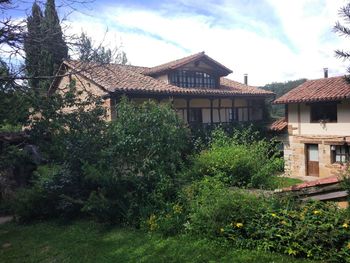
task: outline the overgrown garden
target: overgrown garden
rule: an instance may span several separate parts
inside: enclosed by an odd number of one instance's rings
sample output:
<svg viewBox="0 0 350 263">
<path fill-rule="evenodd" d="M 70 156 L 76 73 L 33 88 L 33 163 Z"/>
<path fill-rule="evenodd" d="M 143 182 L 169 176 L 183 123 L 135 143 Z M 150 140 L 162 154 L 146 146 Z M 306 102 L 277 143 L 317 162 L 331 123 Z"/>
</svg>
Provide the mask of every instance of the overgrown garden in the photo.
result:
<svg viewBox="0 0 350 263">
<path fill-rule="evenodd" d="M 204 138 L 195 138 L 188 127 L 177 115 L 170 105 L 159 105 L 151 101 L 140 105 L 135 104 L 124 98 L 115 109 L 119 117 L 107 124 L 103 119 L 105 113 L 98 98 L 91 96 L 89 100 L 80 100 L 75 85 L 70 83 L 69 92 L 48 97 L 46 103 L 34 110 L 41 113 L 30 118 L 29 140 L 40 149 L 41 163 L 34 170 L 24 187 L 19 188 L 8 201 L 12 201 L 9 208 L 20 224 L 57 218 L 67 221 L 86 219 L 124 227 L 140 228 L 144 231 L 156 232 L 166 237 L 188 235 L 227 244 L 234 249 L 249 249 L 282 253 L 290 256 L 338 262 L 346 262 L 350 255 L 349 211 L 337 209 L 336 205 L 317 202 L 300 203 L 291 198 L 278 196 L 261 190 L 274 188 L 273 182 L 277 173 L 283 169 L 283 163 L 274 141 L 262 138 L 252 126 L 233 128 L 229 134 L 219 127 Z M 13 151 L 11 145 L 4 148 L 2 157 L 14 160 L 30 160 L 23 150 Z M 74 105 L 75 111 L 61 110 Z M 93 103 L 95 107 L 86 109 L 87 103 Z"/>
<path fill-rule="evenodd" d="M 275 140 L 262 135 L 252 126 L 217 127 L 211 131 L 193 130 L 181 120 L 171 106 L 150 101 L 140 105 L 134 104 L 124 97 L 114 110 L 118 118 L 110 122 L 104 121 L 105 113 L 102 99 L 89 94 L 83 98 L 74 81 L 69 84 L 65 93 L 55 92 L 47 96 L 54 73 L 68 54 L 53 1 L 47 1 L 44 16 L 35 1 L 32 14 L 28 19 L 28 34 L 17 36 L 24 41 L 27 56 L 25 74 L 18 77 L 5 61 L 0 61 L 0 131 L 21 136 L 20 140 L 9 143 L 5 140 L 1 142 L 0 161 L 1 212 L 14 215 L 17 224 L 30 224 L 36 232 L 36 222 L 54 232 L 47 224 L 53 220 L 73 225 L 78 224 L 79 234 L 84 231 L 79 222 L 101 226 L 117 226 L 122 234 L 125 229 L 138 229 L 144 233 L 149 232 L 153 235 L 185 244 L 204 239 L 203 248 L 213 244 L 217 247 L 234 250 L 249 249 L 258 253 L 275 252 L 295 257 L 336 262 L 350 262 L 350 222 L 349 211 L 338 209 L 335 204 L 317 202 L 301 203 L 287 196 L 278 196 L 268 191 L 276 188 L 276 175 L 283 170 L 283 162 Z M 100 49 L 93 50 L 91 40 L 83 33 L 78 48 L 80 60 L 104 64 L 113 61 L 111 50 Z M 33 39 L 42 38 L 44 33 L 60 38 L 37 46 L 33 45 Z M 124 52 L 115 57 L 121 64 L 127 61 Z M 26 126 L 26 132 L 17 132 Z M 69 239 L 63 239 L 62 243 L 69 243 Z M 15 111 L 11 105 L 18 105 Z"/>
</svg>

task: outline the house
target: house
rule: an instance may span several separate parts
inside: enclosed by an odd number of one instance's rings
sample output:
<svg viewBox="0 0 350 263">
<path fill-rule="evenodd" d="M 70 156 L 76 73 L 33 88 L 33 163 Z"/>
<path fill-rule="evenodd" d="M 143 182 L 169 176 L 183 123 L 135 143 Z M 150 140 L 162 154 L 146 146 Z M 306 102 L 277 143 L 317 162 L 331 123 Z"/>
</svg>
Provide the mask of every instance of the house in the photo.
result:
<svg viewBox="0 0 350 263">
<path fill-rule="evenodd" d="M 140 102 L 151 99 L 161 103 L 169 101 L 182 119 L 191 124 L 205 124 L 239 122 L 255 122 L 264 120 L 264 107 L 265 99 L 273 97 L 273 93 L 259 88 L 247 85 L 247 75 L 244 84 L 225 78 L 225 77 L 233 72 L 223 65 L 208 56 L 203 51 L 196 54 L 154 67 L 143 67 L 127 65 L 109 64 L 105 65 L 75 61 L 63 61 L 58 76 L 51 87 L 51 92 L 57 89 L 64 89 L 73 77 L 78 88 L 83 88 L 95 94 L 103 97 L 109 120 L 116 118 L 115 106 L 122 96 L 127 96 L 131 101 Z"/>
<path fill-rule="evenodd" d="M 327 177 L 339 175 L 345 167 L 345 163 L 350 160 L 350 85 L 348 81 L 344 76 L 328 78 L 328 72 L 325 70 L 325 78 L 307 81 L 297 87 L 274 101 L 275 104 L 285 104 L 286 113 L 285 120 L 279 121 L 272 125 L 273 130 L 285 131 L 284 147 L 285 169 L 286 173 L 292 176 L 308 176 Z"/>
</svg>

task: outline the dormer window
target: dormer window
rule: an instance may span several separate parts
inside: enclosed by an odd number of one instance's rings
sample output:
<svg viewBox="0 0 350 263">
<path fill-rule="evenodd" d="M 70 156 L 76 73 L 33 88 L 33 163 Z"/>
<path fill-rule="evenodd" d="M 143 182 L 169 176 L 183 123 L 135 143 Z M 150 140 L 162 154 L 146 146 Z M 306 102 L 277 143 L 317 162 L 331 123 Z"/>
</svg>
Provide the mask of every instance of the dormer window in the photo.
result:
<svg viewBox="0 0 350 263">
<path fill-rule="evenodd" d="M 216 88 L 217 86 L 218 79 L 215 77 L 209 74 L 204 72 L 192 71 L 183 70 L 180 70 L 170 73 L 170 80 L 171 84 L 181 87 L 189 88 L 193 87 L 212 88 Z"/>
</svg>

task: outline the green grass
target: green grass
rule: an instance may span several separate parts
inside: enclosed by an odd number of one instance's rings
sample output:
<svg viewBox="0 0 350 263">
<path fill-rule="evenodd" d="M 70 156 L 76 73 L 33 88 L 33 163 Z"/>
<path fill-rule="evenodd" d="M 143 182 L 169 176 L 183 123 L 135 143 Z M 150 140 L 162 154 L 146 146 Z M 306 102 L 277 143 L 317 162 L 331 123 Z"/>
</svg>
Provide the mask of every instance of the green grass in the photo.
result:
<svg viewBox="0 0 350 263">
<path fill-rule="evenodd" d="M 111 228 L 91 222 L 85 221 L 64 225 L 52 222 L 29 225 L 19 225 L 12 223 L 0 225 L 0 262 L 4 263 L 9 262 L 131 262 L 260 262 L 309 262 L 275 254 L 254 251 L 238 250 L 224 244 L 203 239 L 197 239 L 186 236 L 180 236 L 168 238 L 163 238 L 156 234 L 150 234 L 137 230 L 122 228 Z"/>
<path fill-rule="evenodd" d="M 302 183 L 303 181 L 299 179 L 293 178 L 283 177 L 279 177 L 275 176 L 272 178 L 272 182 L 271 182 L 273 190 L 274 189 L 278 189 L 292 186 L 293 185 Z"/>
</svg>

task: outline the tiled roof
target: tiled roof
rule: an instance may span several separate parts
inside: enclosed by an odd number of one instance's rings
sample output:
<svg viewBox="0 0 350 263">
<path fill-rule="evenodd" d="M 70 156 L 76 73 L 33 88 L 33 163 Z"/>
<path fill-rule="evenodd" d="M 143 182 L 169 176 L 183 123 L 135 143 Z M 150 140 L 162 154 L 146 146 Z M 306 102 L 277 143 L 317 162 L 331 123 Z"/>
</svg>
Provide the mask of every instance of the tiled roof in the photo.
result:
<svg viewBox="0 0 350 263">
<path fill-rule="evenodd" d="M 284 130 L 288 125 L 288 124 L 285 118 L 280 118 L 282 119 L 279 119 L 275 121 L 270 125 L 269 130 L 273 131 L 277 131 L 279 132 Z"/>
<path fill-rule="evenodd" d="M 328 185 L 330 184 L 334 184 L 339 182 L 342 180 L 337 176 L 332 176 L 330 177 L 318 179 L 314 181 L 304 182 L 300 184 L 298 184 L 285 188 L 282 189 L 283 192 L 293 191 L 297 191 L 303 189 L 311 187 Z"/>
<path fill-rule="evenodd" d="M 309 80 L 300 85 L 284 95 L 277 99 L 272 103 L 276 104 L 283 104 L 305 102 L 330 101 L 338 100 L 348 98 L 350 98 L 350 85 L 344 76 L 335 77 L 313 80 Z"/>
<path fill-rule="evenodd" d="M 195 54 L 176 60 L 160 65 L 153 67 L 152 67 L 144 73 L 147 75 L 156 75 L 160 74 L 169 70 L 173 70 L 192 62 L 196 61 L 200 59 L 204 59 L 215 65 L 220 68 L 223 73 L 224 74 L 221 76 L 225 76 L 231 73 L 232 73 L 232 71 L 220 63 L 214 60 L 205 54 L 205 52 L 200 52 Z"/>
<path fill-rule="evenodd" d="M 150 68 L 125 65 L 112 64 L 102 65 L 91 63 L 75 61 L 66 61 L 63 63 L 77 73 L 81 75 L 93 82 L 105 91 L 113 93 L 122 93 L 126 92 L 131 93 L 147 93 L 173 95 L 214 95 L 218 96 L 237 95 L 272 96 L 273 93 L 259 88 L 242 84 L 238 82 L 223 78 L 219 79 L 221 84 L 217 89 L 207 88 L 184 88 L 175 86 L 154 78 L 145 74 Z"/>
</svg>

